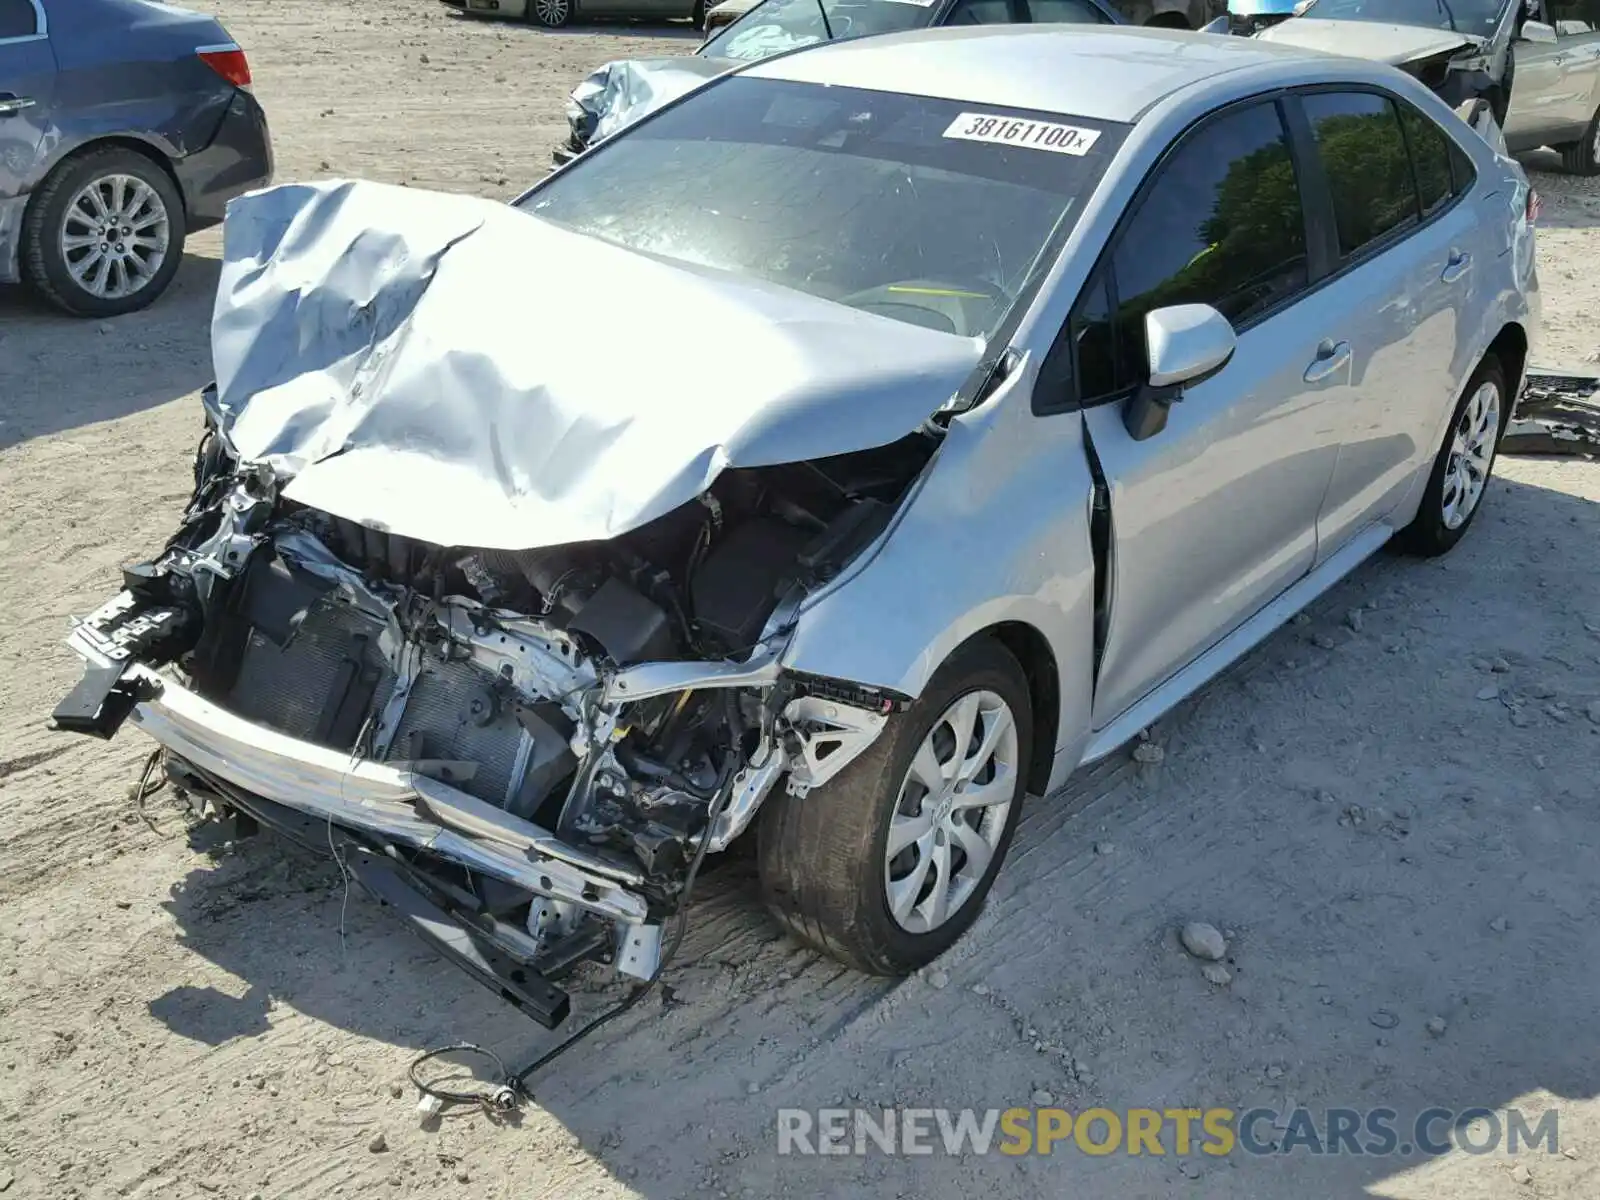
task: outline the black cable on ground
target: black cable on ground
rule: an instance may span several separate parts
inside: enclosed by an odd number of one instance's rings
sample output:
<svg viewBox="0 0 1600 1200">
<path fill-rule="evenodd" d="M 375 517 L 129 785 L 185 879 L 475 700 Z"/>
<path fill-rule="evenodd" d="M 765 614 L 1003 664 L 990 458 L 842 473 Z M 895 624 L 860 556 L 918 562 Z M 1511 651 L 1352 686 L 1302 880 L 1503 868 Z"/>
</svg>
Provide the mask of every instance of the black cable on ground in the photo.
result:
<svg viewBox="0 0 1600 1200">
<path fill-rule="evenodd" d="M 608 1023 L 632 1009 L 657 986 L 681 945 L 686 929 L 689 906 L 697 876 L 708 850 L 714 825 L 731 798 L 736 771 L 730 767 L 708 810 L 705 831 L 686 875 L 684 888 L 674 914 L 675 925 L 651 978 L 633 989 L 624 999 L 589 1022 L 568 1038 L 513 1073 L 507 1070 L 502 1060 L 491 1051 L 472 1043 L 459 1043 L 426 1051 L 413 1061 L 408 1071 L 409 1078 L 423 1095 L 443 1102 L 480 1104 L 488 1108 L 505 1108 L 507 1093 L 532 1099 L 528 1083 L 532 1076 Z M 499 1069 L 499 1083 L 493 1092 L 462 1092 L 445 1089 L 423 1082 L 418 1075 L 418 1068 L 430 1060 L 450 1052 L 476 1053 L 490 1059 Z"/>
<path fill-rule="evenodd" d="M 492 1051 L 472 1043 L 457 1043 L 430 1049 L 414 1059 L 408 1068 L 408 1076 L 415 1087 L 423 1094 L 447 1103 L 478 1104 L 489 1110 L 505 1107 L 499 1099 L 509 1075 L 502 1059 Z M 449 1053 L 476 1054 L 488 1059 L 497 1070 L 500 1082 L 492 1086 L 492 1090 L 477 1089 L 470 1091 L 443 1088 L 437 1084 L 424 1082 L 419 1075 L 419 1070 L 425 1063 Z"/>
</svg>

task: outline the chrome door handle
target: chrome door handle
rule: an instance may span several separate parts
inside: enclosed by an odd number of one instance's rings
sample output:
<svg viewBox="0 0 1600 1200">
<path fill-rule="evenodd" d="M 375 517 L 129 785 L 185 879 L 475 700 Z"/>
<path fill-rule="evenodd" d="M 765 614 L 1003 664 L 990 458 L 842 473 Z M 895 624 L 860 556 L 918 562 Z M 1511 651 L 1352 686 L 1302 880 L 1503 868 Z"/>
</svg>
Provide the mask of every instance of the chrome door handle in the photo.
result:
<svg viewBox="0 0 1600 1200">
<path fill-rule="evenodd" d="M 1352 351 L 1349 343 L 1344 341 L 1334 343 L 1325 339 L 1319 346 L 1317 356 L 1306 369 L 1303 376 L 1304 381 L 1308 383 L 1318 383 L 1337 373 L 1349 363 L 1352 357 Z"/>
<path fill-rule="evenodd" d="M 9 96 L 0 97 L 0 117 L 12 115 L 35 105 L 36 101 L 32 98 Z"/>
<path fill-rule="evenodd" d="M 1452 251 L 1446 266 L 1441 273 L 1441 280 L 1446 283 L 1453 283 L 1460 279 L 1470 270 L 1472 263 L 1471 255 L 1463 251 Z"/>
</svg>

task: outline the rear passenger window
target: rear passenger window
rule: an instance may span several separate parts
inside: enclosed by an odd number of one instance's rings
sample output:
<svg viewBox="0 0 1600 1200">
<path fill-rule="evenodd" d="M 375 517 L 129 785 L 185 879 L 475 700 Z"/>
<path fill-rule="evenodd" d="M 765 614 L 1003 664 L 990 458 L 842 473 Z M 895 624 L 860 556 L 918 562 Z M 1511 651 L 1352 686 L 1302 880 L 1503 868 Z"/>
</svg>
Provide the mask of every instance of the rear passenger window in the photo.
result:
<svg viewBox="0 0 1600 1200">
<path fill-rule="evenodd" d="M 1316 93 L 1303 96 L 1304 104 L 1332 196 L 1341 255 L 1351 256 L 1418 216 L 1418 200 L 1406 147 L 1395 108 L 1386 97 L 1369 93 Z"/>
<path fill-rule="evenodd" d="M 1431 119 L 1404 102 L 1399 102 L 1398 107 L 1415 174 L 1416 184 L 1423 214 L 1427 215 L 1448 201 L 1453 193 L 1450 140 Z"/>
<path fill-rule="evenodd" d="M 957 26 L 967 25 L 1006 24 L 1012 22 L 1007 0 L 958 0 L 946 20 L 946 24 Z"/>
<path fill-rule="evenodd" d="M 1097 8 L 1086 0 L 1027 0 L 1032 23 L 1104 23 L 1105 19 Z"/>
<path fill-rule="evenodd" d="M 30 0 L 0 0 L 0 40 L 31 36 L 37 32 L 35 11 Z"/>
<path fill-rule="evenodd" d="M 1155 178 L 1117 238 L 1108 268 L 1077 306 L 1072 333 L 1077 346 L 1078 395 L 1086 401 L 1137 385 L 1146 375 L 1143 317 L 1154 308 L 1187 303 L 1212 304 L 1238 328 L 1307 287 L 1307 252 L 1300 194 L 1287 139 L 1276 105 L 1269 101 L 1227 113 L 1187 135 L 1156 169 Z"/>
</svg>

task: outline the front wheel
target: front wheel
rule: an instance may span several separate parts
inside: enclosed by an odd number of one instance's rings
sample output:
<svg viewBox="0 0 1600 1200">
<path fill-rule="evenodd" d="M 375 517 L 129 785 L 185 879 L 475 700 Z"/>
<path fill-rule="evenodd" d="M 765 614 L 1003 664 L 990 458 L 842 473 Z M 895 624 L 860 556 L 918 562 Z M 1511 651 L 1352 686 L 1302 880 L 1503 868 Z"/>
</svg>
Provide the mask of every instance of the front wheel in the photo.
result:
<svg viewBox="0 0 1600 1200">
<path fill-rule="evenodd" d="M 798 799 L 785 793 L 769 798 L 761 814 L 757 851 L 764 896 L 774 915 L 797 937 L 852 966 L 872 974 L 903 975 L 926 964 L 950 947 L 975 919 L 1006 854 L 1021 811 L 1034 734 L 1027 681 L 1016 660 L 999 642 L 984 637 L 965 644 L 943 665 L 908 711 L 894 715 L 877 741 L 829 783 Z"/>
<path fill-rule="evenodd" d="M 1429 477 L 1417 516 L 1396 538 L 1400 549 L 1429 558 L 1446 552 L 1460 540 L 1480 508 L 1510 408 L 1504 371 L 1496 356 L 1488 354 L 1473 373 L 1454 412 Z"/>
</svg>

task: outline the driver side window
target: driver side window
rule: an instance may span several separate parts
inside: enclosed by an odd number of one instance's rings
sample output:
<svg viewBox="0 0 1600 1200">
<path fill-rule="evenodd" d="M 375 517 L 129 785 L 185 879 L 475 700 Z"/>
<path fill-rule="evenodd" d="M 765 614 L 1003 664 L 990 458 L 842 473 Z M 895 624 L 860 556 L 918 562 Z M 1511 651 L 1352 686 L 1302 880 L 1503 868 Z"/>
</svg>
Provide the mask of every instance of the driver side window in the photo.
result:
<svg viewBox="0 0 1600 1200">
<path fill-rule="evenodd" d="M 1153 309 L 1185 303 L 1209 303 L 1239 329 L 1308 287 L 1307 243 L 1300 191 L 1285 130 L 1275 101 L 1264 101 L 1226 113 L 1187 135 L 1159 164 L 1078 303 L 1069 326 L 1078 396 L 1083 405 L 1120 394 L 1143 380 L 1145 372 L 1144 316 Z"/>
</svg>

